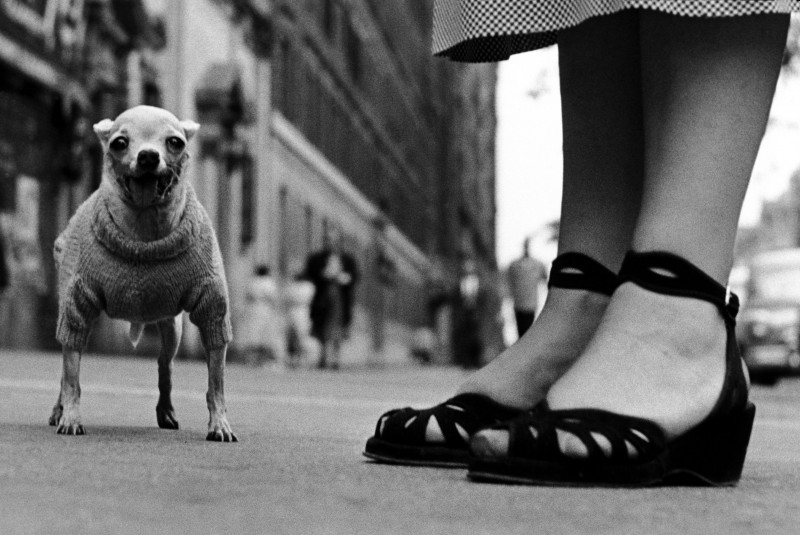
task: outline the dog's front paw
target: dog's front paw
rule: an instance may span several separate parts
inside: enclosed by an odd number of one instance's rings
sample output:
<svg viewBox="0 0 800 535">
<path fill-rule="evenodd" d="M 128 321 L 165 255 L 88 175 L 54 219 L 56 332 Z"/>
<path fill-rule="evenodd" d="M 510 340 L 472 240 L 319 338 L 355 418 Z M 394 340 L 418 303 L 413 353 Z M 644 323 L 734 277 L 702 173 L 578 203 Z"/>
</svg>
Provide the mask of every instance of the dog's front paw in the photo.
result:
<svg viewBox="0 0 800 535">
<path fill-rule="evenodd" d="M 174 407 L 162 407 L 158 404 L 156 407 L 157 422 L 159 427 L 163 429 L 171 429 L 175 430 L 179 429 L 179 423 L 175 415 Z"/>
<path fill-rule="evenodd" d="M 227 419 L 224 415 L 216 418 L 212 418 L 209 424 L 209 431 L 206 440 L 210 441 L 227 442 L 238 442 L 238 439 L 232 430 L 230 425 L 227 420 Z"/>
<path fill-rule="evenodd" d="M 75 419 L 64 417 L 62 417 L 59 422 L 56 430 L 57 434 L 68 435 L 84 435 L 85 431 L 79 419 Z"/>
<path fill-rule="evenodd" d="M 77 406 L 74 405 L 65 407 L 58 404 L 54 408 L 54 417 L 57 411 L 61 412 L 57 426 L 56 434 L 69 435 L 84 435 L 85 431 L 81 423 L 80 412 Z"/>
<path fill-rule="evenodd" d="M 63 406 L 58 402 L 53 408 L 51 415 L 49 418 L 48 422 L 50 426 L 57 426 L 62 417 L 63 411 Z"/>
</svg>

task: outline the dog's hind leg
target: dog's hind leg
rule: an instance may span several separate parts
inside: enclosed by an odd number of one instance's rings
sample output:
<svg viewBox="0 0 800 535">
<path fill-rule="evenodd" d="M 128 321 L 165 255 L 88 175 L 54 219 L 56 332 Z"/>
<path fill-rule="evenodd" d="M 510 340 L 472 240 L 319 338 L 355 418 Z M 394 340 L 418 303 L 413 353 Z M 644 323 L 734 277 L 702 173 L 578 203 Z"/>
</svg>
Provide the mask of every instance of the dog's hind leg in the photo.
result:
<svg viewBox="0 0 800 535">
<path fill-rule="evenodd" d="M 206 398 L 210 416 L 208 429 L 207 441 L 237 442 L 238 438 L 233 432 L 227 419 L 224 395 L 224 373 L 227 345 L 217 349 L 207 350 L 209 378 L 209 387 Z"/>
<path fill-rule="evenodd" d="M 179 424 L 176 418 L 171 399 L 173 360 L 177 353 L 182 333 L 182 315 L 172 318 L 161 320 L 157 323 L 162 343 L 158 361 L 158 374 L 159 400 L 156 407 L 156 412 L 158 427 L 166 429 L 179 429 Z"/>
<path fill-rule="evenodd" d="M 61 403 L 61 391 L 59 394 L 48 421 L 50 426 L 56 426 L 60 420 L 63 413 L 63 407 Z"/>
<path fill-rule="evenodd" d="M 85 431 L 81 423 L 79 406 L 81 391 L 79 381 L 80 362 L 81 356 L 80 351 L 63 348 L 63 367 L 60 391 L 59 397 L 54 407 L 49 421 L 50 425 L 57 426 L 57 433 L 68 435 L 84 435 Z"/>
</svg>

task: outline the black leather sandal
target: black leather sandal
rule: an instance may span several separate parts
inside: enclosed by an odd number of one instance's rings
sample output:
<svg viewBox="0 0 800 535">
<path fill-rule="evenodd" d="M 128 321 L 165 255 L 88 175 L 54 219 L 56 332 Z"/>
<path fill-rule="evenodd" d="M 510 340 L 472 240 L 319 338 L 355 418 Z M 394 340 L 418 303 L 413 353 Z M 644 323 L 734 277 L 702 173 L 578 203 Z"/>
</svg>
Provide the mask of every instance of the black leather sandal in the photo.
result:
<svg viewBox="0 0 800 535">
<path fill-rule="evenodd" d="M 363 454 L 367 457 L 382 462 L 398 464 L 462 468 L 467 466 L 469 459 L 468 443 L 470 436 L 480 429 L 508 420 L 525 412 L 519 409 L 504 406 L 481 394 L 465 392 L 431 408 L 419 410 L 408 407 L 387 412 L 379 418 L 374 436 L 368 439 Z M 583 289 L 611 296 L 617 285 L 617 276 L 598 262 L 581 253 L 567 252 L 554 259 L 548 286 L 572 289 Z M 426 435 L 432 417 L 441 429 L 441 440 L 429 440 Z"/>
<path fill-rule="evenodd" d="M 470 461 L 468 478 L 480 481 L 550 485 L 605 486 L 644 486 L 677 484 L 734 486 L 741 476 L 755 413 L 755 406 L 748 401 L 748 386 L 734 332 L 735 320 L 739 305 L 735 294 L 726 301 L 726 289 L 698 268 L 684 259 L 666 252 L 630 253 L 626 256 L 620 274 L 620 284 L 629 281 L 656 293 L 706 300 L 716 305 L 725 322 L 727 334 L 726 370 L 721 394 L 709 415 L 700 423 L 679 437 L 668 441 L 663 430 L 651 421 L 594 409 L 550 410 L 543 404 L 533 411 L 493 428 L 509 431 L 509 446 L 505 456 L 477 454 Z M 583 459 L 569 456 L 560 451 L 558 432 L 574 434 L 585 446 L 588 453 Z M 481 436 L 473 438 L 473 451 L 486 451 L 480 445 Z"/>
</svg>

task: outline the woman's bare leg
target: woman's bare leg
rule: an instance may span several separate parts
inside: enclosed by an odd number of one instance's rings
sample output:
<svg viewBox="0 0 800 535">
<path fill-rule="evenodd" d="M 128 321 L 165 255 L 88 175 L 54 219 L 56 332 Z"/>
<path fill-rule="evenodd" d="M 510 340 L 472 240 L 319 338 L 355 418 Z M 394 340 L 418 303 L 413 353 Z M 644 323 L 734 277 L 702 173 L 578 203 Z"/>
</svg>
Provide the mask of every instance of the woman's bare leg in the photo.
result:
<svg viewBox="0 0 800 535">
<path fill-rule="evenodd" d="M 727 281 L 740 209 L 766 123 L 780 67 L 789 16 L 771 15 L 713 19 L 686 18 L 647 11 L 641 12 L 645 140 L 645 181 L 641 212 L 633 238 L 634 251 L 666 250 L 686 258 L 724 285 Z M 547 398 L 552 408 L 592 407 L 651 419 L 662 426 L 669 436 L 680 435 L 705 417 L 718 399 L 723 381 L 726 336 L 723 321 L 714 305 L 703 301 L 655 294 L 628 282 L 615 292 L 597 332 L 581 358 L 552 388 Z M 567 441 L 563 446 L 580 454 L 586 450 L 581 441 Z"/>
<path fill-rule="evenodd" d="M 593 19 L 573 29 L 562 32 L 559 39 L 559 57 L 562 104 L 564 166 L 563 196 L 558 253 L 573 251 L 586 254 L 614 271 L 618 270 L 625 252 L 629 249 L 640 202 L 643 173 L 643 120 L 641 112 L 641 89 L 638 17 L 635 12 L 625 12 L 613 16 Z M 518 342 L 472 376 L 460 387 L 459 392 L 479 392 L 509 406 L 528 408 L 543 399 L 550 387 L 577 358 L 594 332 L 609 300 L 605 295 L 582 290 L 552 288 L 543 309 L 532 326 Z"/>
</svg>

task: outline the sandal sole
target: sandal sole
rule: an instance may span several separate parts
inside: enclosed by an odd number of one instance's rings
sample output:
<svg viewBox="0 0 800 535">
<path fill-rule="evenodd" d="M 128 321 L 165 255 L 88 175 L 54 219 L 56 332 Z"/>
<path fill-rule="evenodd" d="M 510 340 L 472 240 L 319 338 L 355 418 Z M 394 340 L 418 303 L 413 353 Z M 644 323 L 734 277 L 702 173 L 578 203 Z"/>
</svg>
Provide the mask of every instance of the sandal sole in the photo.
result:
<svg viewBox="0 0 800 535">
<path fill-rule="evenodd" d="M 365 449 L 362 454 L 371 459 L 382 463 L 412 466 L 420 466 L 444 468 L 467 468 L 470 457 L 467 450 L 456 450 L 444 447 L 417 447 L 400 445 L 388 442 L 373 437 L 367 440 Z"/>
<path fill-rule="evenodd" d="M 678 469 L 666 473 L 662 476 L 646 479 L 640 479 L 635 473 L 628 482 L 597 479 L 585 476 L 580 479 L 548 479 L 540 477 L 527 477 L 523 475 L 507 472 L 495 464 L 483 466 L 476 465 L 468 471 L 467 477 L 471 480 L 477 482 L 556 487 L 567 487 L 634 488 L 642 488 L 662 486 L 713 487 L 735 487 L 739 480 L 738 478 L 728 481 L 714 481 L 699 473 L 688 470 Z M 518 467 L 514 467 L 512 471 L 519 472 Z M 618 471 L 613 477 L 619 478 Z"/>
<path fill-rule="evenodd" d="M 482 466 L 478 465 L 469 470 L 467 476 L 471 481 L 489 483 L 556 487 L 595 488 L 642 488 L 663 486 L 714 487 L 733 487 L 737 485 L 738 479 L 727 481 L 713 481 L 701 474 L 686 470 L 675 470 L 651 479 L 641 479 L 634 475 L 629 482 L 604 480 L 585 477 L 579 479 L 548 479 L 540 477 L 527 477 L 516 473 L 505 472 L 496 465 L 490 465 Z M 513 471 L 519 472 L 518 467 L 514 467 Z M 619 478 L 618 471 L 613 477 Z"/>
</svg>

